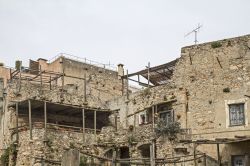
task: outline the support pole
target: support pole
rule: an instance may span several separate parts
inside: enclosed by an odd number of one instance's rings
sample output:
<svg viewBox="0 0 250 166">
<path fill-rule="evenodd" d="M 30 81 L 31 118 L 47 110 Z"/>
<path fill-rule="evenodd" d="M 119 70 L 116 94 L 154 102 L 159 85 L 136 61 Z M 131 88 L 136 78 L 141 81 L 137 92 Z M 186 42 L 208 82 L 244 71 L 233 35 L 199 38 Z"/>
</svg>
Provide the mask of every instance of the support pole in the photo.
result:
<svg viewBox="0 0 250 166">
<path fill-rule="evenodd" d="M 42 73 L 41 64 L 39 67 L 40 81 L 40 89 L 42 90 L 43 81 L 42 80 Z"/>
<path fill-rule="evenodd" d="M 18 119 L 18 115 L 19 111 L 18 108 L 19 110 L 18 105 L 18 101 L 16 104 L 16 142 L 20 141 L 19 140 L 19 136 L 18 127 L 18 122 L 19 124 Z"/>
<path fill-rule="evenodd" d="M 206 166 L 206 154 L 204 152 L 204 159 L 203 160 L 204 166 Z"/>
<path fill-rule="evenodd" d="M 196 159 L 196 148 L 197 146 L 194 142 L 193 145 L 193 152 L 194 162 L 194 166 L 197 166 L 197 163 L 195 157 Z"/>
<path fill-rule="evenodd" d="M 85 109 L 82 109 L 82 124 L 83 132 L 82 130 L 83 134 L 83 143 L 85 143 Z"/>
<path fill-rule="evenodd" d="M 148 62 L 148 88 L 150 87 L 149 83 L 150 84 L 149 78 L 150 80 L 150 62 Z"/>
<path fill-rule="evenodd" d="M 45 131 L 44 136 L 44 140 L 47 140 L 47 104 L 45 100 L 44 105 L 44 129 Z"/>
<path fill-rule="evenodd" d="M 87 69 L 84 74 L 84 101 L 86 104 L 87 100 L 87 86 L 86 73 Z"/>
<path fill-rule="evenodd" d="M 113 148 L 113 149 L 112 153 L 113 151 L 112 156 L 112 166 L 116 166 L 116 158 L 117 154 L 115 148 Z"/>
<path fill-rule="evenodd" d="M 155 121 L 155 116 L 154 118 L 155 112 L 155 106 L 153 104 L 152 109 L 152 130 L 154 133 Z"/>
<path fill-rule="evenodd" d="M 128 73 L 128 69 L 127 72 L 127 82 L 126 93 L 126 97 L 128 101 L 129 98 L 129 84 Z"/>
<path fill-rule="evenodd" d="M 152 139 L 152 142 L 150 146 L 150 164 L 151 166 L 155 166 L 155 152 L 154 148 L 155 150 L 154 146 L 154 142 Z"/>
<path fill-rule="evenodd" d="M 29 111 L 28 109 L 29 113 L 29 124 L 30 136 L 30 140 L 32 140 L 32 121 L 31 117 L 32 119 L 31 110 L 31 102 L 32 101 L 28 100 L 28 107 Z"/>
<path fill-rule="evenodd" d="M 96 117 L 97 113 L 95 109 L 94 114 L 94 130 L 95 142 L 96 140 Z"/>
<path fill-rule="evenodd" d="M 218 161 L 218 165 L 221 166 L 221 162 L 220 153 L 220 148 L 218 143 L 217 146 L 217 155 Z"/>
<path fill-rule="evenodd" d="M 21 69 L 22 63 L 20 63 L 19 72 L 19 83 L 18 92 L 22 91 L 21 90 Z"/>
</svg>

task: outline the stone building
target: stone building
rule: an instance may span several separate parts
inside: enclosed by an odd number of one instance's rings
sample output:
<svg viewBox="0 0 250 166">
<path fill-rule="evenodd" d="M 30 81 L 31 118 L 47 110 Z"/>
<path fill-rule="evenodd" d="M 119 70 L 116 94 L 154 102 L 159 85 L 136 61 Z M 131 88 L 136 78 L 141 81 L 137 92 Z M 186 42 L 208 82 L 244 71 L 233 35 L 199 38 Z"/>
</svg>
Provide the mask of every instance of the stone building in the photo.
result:
<svg viewBox="0 0 250 166">
<path fill-rule="evenodd" d="M 119 64 L 116 71 L 108 69 L 104 66 L 98 66 L 84 61 L 74 60 L 62 55 L 51 62 L 41 59 L 31 61 L 28 68 L 23 67 L 19 62 L 14 70 L 3 66 L 0 67 L 0 74 L 2 78 L 0 82 L 1 127 L 0 146 L 1 161 L 11 165 L 66 165 L 70 162 L 76 164 L 109 165 L 113 164 L 124 165 L 212 165 L 245 166 L 250 165 L 249 159 L 250 155 L 249 99 L 250 95 L 250 35 L 190 46 L 182 48 L 180 58 L 158 66 L 148 68 L 137 72 L 124 75 L 123 65 Z M 132 81 L 146 87 L 141 90 L 134 92 L 128 85 Z M 142 77 L 147 80 L 147 84 L 142 81 Z"/>
</svg>

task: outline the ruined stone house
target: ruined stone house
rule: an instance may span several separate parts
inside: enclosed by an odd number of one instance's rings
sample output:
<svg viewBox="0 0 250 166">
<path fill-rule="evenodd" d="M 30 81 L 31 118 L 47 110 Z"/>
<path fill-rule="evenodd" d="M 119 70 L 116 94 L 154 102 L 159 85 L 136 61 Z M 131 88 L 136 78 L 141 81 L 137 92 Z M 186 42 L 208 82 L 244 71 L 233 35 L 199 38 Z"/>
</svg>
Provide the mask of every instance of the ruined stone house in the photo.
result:
<svg viewBox="0 0 250 166">
<path fill-rule="evenodd" d="M 243 166 L 250 165 L 249 159 L 250 155 L 249 99 L 250 95 L 250 35 L 185 47 L 181 49 L 181 56 L 176 60 L 142 70 L 137 72 L 124 75 L 123 65 L 119 64 L 116 71 L 100 65 L 91 64 L 86 61 L 74 60 L 62 55 L 50 62 L 42 58 L 35 61 L 30 60 L 30 67 L 23 67 L 19 62 L 14 69 L 3 66 L 0 67 L 1 85 L 1 121 L 0 150 L 1 159 L 8 165 L 67 165 L 68 162 L 95 165 L 161 165 L 165 164 L 174 165 L 214 165 Z M 165 127 L 171 124 L 180 124 L 173 139 L 168 135 L 157 135 L 155 131 L 161 131 L 159 122 L 164 122 Z M 135 92 L 131 90 L 129 84 L 132 81 L 146 87 Z M 77 150 L 74 160 L 69 154 L 74 154 L 71 149 Z M 141 78 L 147 79 L 148 83 L 143 82 Z M 166 128 L 172 132 L 171 128 Z"/>
</svg>

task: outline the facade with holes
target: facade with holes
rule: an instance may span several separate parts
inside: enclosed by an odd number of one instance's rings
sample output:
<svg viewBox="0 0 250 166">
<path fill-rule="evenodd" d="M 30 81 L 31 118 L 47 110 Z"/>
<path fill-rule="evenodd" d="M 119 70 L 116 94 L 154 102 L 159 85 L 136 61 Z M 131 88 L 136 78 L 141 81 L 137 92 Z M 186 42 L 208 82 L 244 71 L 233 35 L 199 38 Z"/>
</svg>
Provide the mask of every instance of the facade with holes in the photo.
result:
<svg viewBox="0 0 250 166">
<path fill-rule="evenodd" d="M 250 139 L 249 114 L 250 80 L 250 35 L 185 47 L 181 49 L 181 57 L 173 61 L 157 66 L 148 68 L 137 72 L 124 75 L 123 65 L 118 65 L 118 72 L 64 57 L 60 57 L 54 61 L 49 63 L 42 59 L 31 61 L 28 68 L 9 69 L 2 66 L 0 72 L 2 78 L 1 97 L 2 104 L 1 117 L 1 130 L 0 143 L 1 155 L 6 154 L 6 150 L 14 147 L 14 151 L 9 158 L 9 165 L 41 165 L 45 163 L 49 165 L 60 165 L 62 161 L 67 162 L 62 154 L 70 149 L 76 149 L 81 152 L 82 160 L 88 163 L 103 164 L 110 165 L 115 162 L 124 165 L 135 163 L 150 165 L 176 163 L 176 165 L 218 165 L 245 166 L 249 165 Z M 181 125 L 175 138 L 157 136 L 155 132 L 162 120 L 166 126 L 177 122 Z M 131 81 L 136 82 L 146 88 L 132 93 L 128 85 Z M 144 78 L 148 82 L 142 82 Z"/>
</svg>

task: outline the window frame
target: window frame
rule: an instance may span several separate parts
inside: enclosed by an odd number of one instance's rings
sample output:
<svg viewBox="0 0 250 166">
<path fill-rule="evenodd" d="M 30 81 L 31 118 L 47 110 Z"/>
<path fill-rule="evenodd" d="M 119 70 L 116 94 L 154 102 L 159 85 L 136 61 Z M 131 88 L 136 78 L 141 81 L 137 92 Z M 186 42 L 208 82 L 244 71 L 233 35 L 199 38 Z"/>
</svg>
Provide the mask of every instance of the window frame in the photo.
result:
<svg viewBox="0 0 250 166">
<path fill-rule="evenodd" d="M 239 98 L 241 99 L 229 100 L 225 100 L 225 127 L 228 128 L 234 128 L 232 127 L 240 129 L 247 127 L 245 126 L 248 126 L 248 111 L 247 113 L 248 109 L 248 98 Z M 230 116 L 229 105 L 233 105 L 231 104 L 244 104 L 244 124 L 240 125 L 230 125 Z"/>
<path fill-rule="evenodd" d="M 229 127 L 239 126 L 243 126 L 246 125 L 246 116 L 245 111 L 246 113 L 245 107 L 245 103 L 231 103 L 233 104 L 228 104 L 228 108 L 229 114 L 228 112 L 229 116 Z M 231 113 L 230 106 L 232 106 L 233 105 L 243 105 L 243 122 L 240 124 L 232 124 L 231 117 Z M 239 111 L 241 110 L 236 110 Z"/>
</svg>

